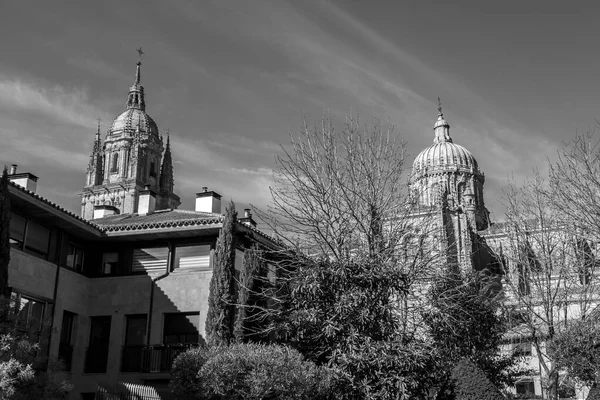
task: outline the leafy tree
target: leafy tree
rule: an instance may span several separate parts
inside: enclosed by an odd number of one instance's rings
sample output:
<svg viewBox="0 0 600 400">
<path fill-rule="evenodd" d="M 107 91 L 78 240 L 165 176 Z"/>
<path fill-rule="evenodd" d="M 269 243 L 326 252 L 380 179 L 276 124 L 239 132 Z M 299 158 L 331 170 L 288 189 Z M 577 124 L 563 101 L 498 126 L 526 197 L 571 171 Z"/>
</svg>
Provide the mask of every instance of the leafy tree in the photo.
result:
<svg viewBox="0 0 600 400">
<path fill-rule="evenodd" d="M 566 369 L 570 376 L 574 377 L 591 387 L 600 384 L 600 321 L 597 315 L 592 315 L 584 320 L 573 321 L 566 330 L 559 333 L 552 342 L 550 350 L 553 358 L 557 360 L 558 367 Z"/>
<path fill-rule="evenodd" d="M 503 400 L 504 398 L 500 392 L 488 378 L 484 372 L 468 358 L 463 358 L 458 362 L 456 366 L 452 371 L 452 378 L 454 382 L 456 396 L 456 400 Z"/>
<path fill-rule="evenodd" d="M 235 293 L 235 257 L 237 213 L 233 202 L 231 202 L 226 210 L 221 231 L 218 238 L 215 251 L 213 273 L 210 284 L 210 290 L 208 302 L 209 306 L 206 323 L 207 340 L 210 345 L 227 344 L 232 340 L 236 298 Z"/>
<path fill-rule="evenodd" d="M 498 304 L 485 294 L 485 277 L 474 274 L 463 278 L 457 270 L 450 268 L 446 274 L 440 277 L 432 286 L 429 292 L 431 308 L 426 314 L 424 319 L 434 346 L 438 353 L 439 359 L 436 370 L 436 377 L 439 387 L 438 399 L 453 399 L 454 395 L 451 376 L 451 371 L 457 360 L 467 357 L 483 370 L 491 382 L 497 386 L 512 385 L 520 372 L 517 367 L 518 359 L 514 356 L 503 356 L 499 354 L 503 338 L 507 328 L 506 320 L 499 311 Z"/>
</svg>

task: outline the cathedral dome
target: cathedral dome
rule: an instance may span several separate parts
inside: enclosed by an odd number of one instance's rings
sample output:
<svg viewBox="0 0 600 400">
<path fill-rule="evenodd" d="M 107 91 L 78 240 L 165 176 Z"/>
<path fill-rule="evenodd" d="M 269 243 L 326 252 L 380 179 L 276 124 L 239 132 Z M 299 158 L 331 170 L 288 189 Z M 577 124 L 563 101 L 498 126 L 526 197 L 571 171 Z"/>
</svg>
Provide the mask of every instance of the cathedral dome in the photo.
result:
<svg viewBox="0 0 600 400">
<path fill-rule="evenodd" d="M 136 108 L 128 108 L 115 118 L 108 133 L 112 134 L 128 133 L 131 136 L 139 131 L 148 135 L 159 136 L 158 128 L 154 120 L 143 110 Z"/>
<path fill-rule="evenodd" d="M 435 143 L 422 151 L 415 159 L 413 163 L 413 172 L 417 174 L 428 172 L 455 170 L 461 170 L 466 172 L 479 171 L 477 162 L 471 152 L 459 145 L 451 142 Z"/>
<path fill-rule="evenodd" d="M 478 164 L 471 152 L 459 145 L 453 143 L 449 133 L 450 127 L 444 117 L 440 106 L 437 119 L 434 125 L 434 144 L 423 150 L 415 159 L 413 163 L 413 175 L 419 175 L 429 173 L 448 171 L 463 171 L 461 172 L 479 173 Z"/>
</svg>

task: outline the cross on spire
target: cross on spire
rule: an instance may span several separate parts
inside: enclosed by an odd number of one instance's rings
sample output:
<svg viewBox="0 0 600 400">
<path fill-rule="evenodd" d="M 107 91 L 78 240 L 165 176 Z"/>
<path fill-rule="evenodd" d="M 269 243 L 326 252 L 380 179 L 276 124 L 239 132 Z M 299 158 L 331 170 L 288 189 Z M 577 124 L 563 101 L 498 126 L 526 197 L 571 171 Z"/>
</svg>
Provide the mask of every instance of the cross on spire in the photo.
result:
<svg viewBox="0 0 600 400">
<path fill-rule="evenodd" d="M 144 53 L 145 54 L 142 50 L 142 47 L 139 48 L 135 50 L 138 52 L 138 62 L 141 62 L 141 57 Z"/>
<path fill-rule="evenodd" d="M 439 96 L 438 97 L 438 116 L 443 116 L 441 100 Z"/>
</svg>

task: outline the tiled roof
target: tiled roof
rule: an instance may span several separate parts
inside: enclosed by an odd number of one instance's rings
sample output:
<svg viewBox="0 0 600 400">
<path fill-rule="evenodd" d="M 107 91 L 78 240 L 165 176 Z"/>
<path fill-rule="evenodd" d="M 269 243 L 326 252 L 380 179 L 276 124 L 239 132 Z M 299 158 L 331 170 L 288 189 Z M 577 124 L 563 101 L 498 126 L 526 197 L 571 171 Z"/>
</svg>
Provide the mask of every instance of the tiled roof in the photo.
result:
<svg viewBox="0 0 600 400">
<path fill-rule="evenodd" d="M 148 229 L 209 225 L 218 224 L 223 221 L 223 216 L 218 214 L 185 210 L 167 209 L 169 210 L 160 210 L 148 215 L 128 214 L 124 214 L 114 215 L 94 220 L 94 222 L 107 232 L 116 231 L 136 231 Z"/>
<path fill-rule="evenodd" d="M 9 180 L 9 185 L 14 188 L 33 197 L 34 198 L 54 208 L 70 217 L 90 226 L 97 229 L 102 230 L 99 226 L 94 223 L 82 218 L 76 214 L 69 211 L 55 203 L 41 196 L 36 193 L 25 188 Z"/>
</svg>

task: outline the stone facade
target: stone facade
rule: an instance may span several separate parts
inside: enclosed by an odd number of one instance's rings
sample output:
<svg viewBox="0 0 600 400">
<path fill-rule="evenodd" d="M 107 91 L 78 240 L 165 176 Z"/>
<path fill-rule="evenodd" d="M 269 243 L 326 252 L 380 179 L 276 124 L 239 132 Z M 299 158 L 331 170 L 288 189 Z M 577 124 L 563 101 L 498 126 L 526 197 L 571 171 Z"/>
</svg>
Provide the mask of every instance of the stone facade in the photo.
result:
<svg viewBox="0 0 600 400">
<path fill-rule="evenodd" d="M 130 87 L 125 110 L 115 118 L 102 143 L 99 125 L 94 142 L 93 149 L 87 171 L 85 186 L 81 194 L 81 217 L 92 220 L 94 213 L 94 206 L 114 206 L 122 214 L 128 214 L 137 212 L 139 193 L 147 188 L 157 194 L 157 209 L 176 209 L 180 204 L 180 199 L 173 191 L 174 181 L 169 137 L 165 147 L 156 122 L 146 112 L 144 89 L 140 82 L 140 74 L 141 62 L 138 62 L 134 84 Z"/>
</svg>

